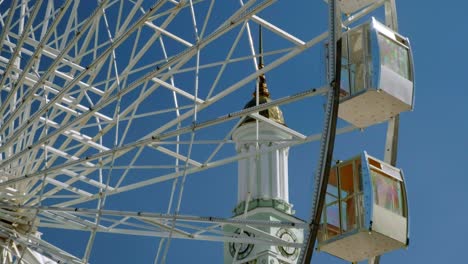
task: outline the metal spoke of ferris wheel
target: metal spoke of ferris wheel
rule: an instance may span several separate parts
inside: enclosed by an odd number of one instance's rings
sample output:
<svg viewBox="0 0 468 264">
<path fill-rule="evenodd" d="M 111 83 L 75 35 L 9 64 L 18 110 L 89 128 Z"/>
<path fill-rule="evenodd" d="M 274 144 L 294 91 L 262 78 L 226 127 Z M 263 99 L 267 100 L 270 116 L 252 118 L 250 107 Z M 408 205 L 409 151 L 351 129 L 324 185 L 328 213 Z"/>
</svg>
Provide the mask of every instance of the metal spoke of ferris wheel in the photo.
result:
<svg viewBox="0 0 468 264">
<path fill-rule="evenodd" d="M 94 246 L 94 237 L 100 233 L 125 234 L 156 237 L 229 242 L 265 243 L 280 245 L 285 242 L 261 231 L 260 227 L 286 225 L 293 223 L 260 222 L 213 217 L 185 216 L 180 209 L 185 177 L 279 148 L 320 140 L 320 134 L 294 127 L 281 127 L 256 113 L 272 106 L 286 105 L 326 93 L 326 89 L 303 87 L 267 104 L 243 110 L 237 101 L 239 90 L 254 83 L 258 76 L 282 65 L 325 39 L 327 32 L 306 41 L 262 17 L 260 13 L 276 1 L 249 0 L 221 18 L 213 18 L 215 1 L 184 1 L 164 0 L 151 2 L 118 0 L 86 1 L 36 1 L 14 0 L 0 2 L 0 116 L 0 197 L 2 201 L 0 218 L 8 222 L 34 226 L 26 230 L 4 229 L 0 238 L 8 237 L 20 247 L 18 253 L 10 246 L 3 246 L 7 251 L 19 258 L 30 248 L 56 261 L 63 259 L 64 255 L 48 245 L 30 241 L 37 228 L 80 230 L 90 233 L 84 256 L 79 259 L 67 255 L 68 261 L 87 262 Z M 292 139 L 247 155 L 224 151 L 233 148 L 231 137 L 234 129 L 247 115 L 291 134 Z M 107 210 L 106 199 L 173 180 L 164 208 L 159 213 Z M 270 61 L 263 69 L 257 69 L 250 28 L 250 24 L 261 24 L 281 45 L 262 54 Z M 256 234 L 256 238 L 239 238 L 223 231 L 223 225 L 235 226 Z M 381 5 L 382 1 L 343 21 L 346 26 Z M 337 133 L 353 131 L 355 127 L 343 127 Z M 237 104 L 230 105 L 224 98 L 232 98 Z M 285 243 L 289 246 L 301 247 L 295 243 Z"/>
</svg>

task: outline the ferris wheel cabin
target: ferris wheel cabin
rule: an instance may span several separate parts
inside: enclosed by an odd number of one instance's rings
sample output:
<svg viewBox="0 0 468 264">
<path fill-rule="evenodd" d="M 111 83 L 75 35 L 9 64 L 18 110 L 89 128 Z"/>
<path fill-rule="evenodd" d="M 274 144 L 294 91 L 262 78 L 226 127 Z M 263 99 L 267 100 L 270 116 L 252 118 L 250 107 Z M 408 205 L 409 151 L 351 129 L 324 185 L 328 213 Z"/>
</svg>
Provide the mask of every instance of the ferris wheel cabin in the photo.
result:
<svg viewBox="0 0 468 264">
<path fill-rule="evenodd" d="M 385 121 L 398 114 L 412 109 L 414 100 L 414 76 L 412 56 L 409 40 L 373 19 L 369 22 L 349 30 L 342 35 L 341 83 L 339 117 L 357 127 L 362 128 Z"/>
<path fill-rule="evenodd" d="M 365 151 L 359 156 L 337 164 L 331 170 L 327 188 L 326 198 L 318 239 L 318 249 L 348 261 L 353 262 L 365 260 L 399 248 L 405 248 L 408 244 L 408 209 L 405 184 L 402 171 L 386 163 L 368 155 Z"/>
</svg>

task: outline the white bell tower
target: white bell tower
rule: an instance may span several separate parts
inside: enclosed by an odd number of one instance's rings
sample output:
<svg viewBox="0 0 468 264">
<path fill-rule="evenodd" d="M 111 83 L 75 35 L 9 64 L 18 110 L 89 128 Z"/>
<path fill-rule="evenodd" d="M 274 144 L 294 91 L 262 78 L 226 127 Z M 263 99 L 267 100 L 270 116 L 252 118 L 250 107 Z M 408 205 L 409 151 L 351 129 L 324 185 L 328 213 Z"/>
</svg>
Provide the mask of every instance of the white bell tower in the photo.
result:
<svg viewBox="0 0 468 264">
<path fill-rule="evenodd" d="M 234 211 L 235 218 L 241 218 L 270 221 L 304 222 L 293 216 L 292 204 L 289 203 L 288 177 L 288 147 L 278 148 L 267 152 L 272 147 L 291 139 L 291 135 L 277 127 L 262 121 L 258 121 L 248 116 L 234 131 L 232 138 L 236 143 L 236 151 L 242 154 L 253 153 L 249 158 L 238 160 L 238 193 L 237 205 Z M 226 243 L 224 247 L 224 263 L 238 263 L 277 264 L 296 263 L 299 255 L 299 248 L 255 244 Z M 291 228 L 268 227 L 261 230 L 289 242 L 302 243 L 303 239 L 303 234 L 302 230 Z M 248 102 L 244 108 L 248 108 L 253 106 L 271 101 L 269 92 L 266 84 L 265 75 L 260 75 L 259 80 L 259 91 L 254 93 L 254 97 Z M 280 125 L 286 125 L 281 111 L 276 105 L 268 109 L 260 111 L 259 114 Z M 235 232 L 244 236 L 255 236 L 255 231 L 230 228 L 224 228 L 229 232 Z M 259 62 L 259 69 L 263 68 L 263 59 L 260 55 Z M 260 54 L 262 54 L 261 33 L 260 29 Z"/>
</svg>

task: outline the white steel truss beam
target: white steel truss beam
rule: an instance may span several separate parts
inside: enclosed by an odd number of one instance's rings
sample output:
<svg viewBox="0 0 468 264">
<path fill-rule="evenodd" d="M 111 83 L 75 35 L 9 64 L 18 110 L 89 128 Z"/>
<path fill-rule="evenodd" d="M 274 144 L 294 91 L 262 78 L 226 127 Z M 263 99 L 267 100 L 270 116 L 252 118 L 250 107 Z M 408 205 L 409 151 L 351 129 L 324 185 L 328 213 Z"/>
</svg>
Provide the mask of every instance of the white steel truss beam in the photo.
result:
<svg viewBox="0 0 468 264">
<path fill-rule="evenodd" d="M 307 224 L 300 222 L 263 221 L 259 220 L 243 219 L 230 219 L 215 217 L 203 217 L 179 215 L 172 215 L 143 212 L 129 212 L 106 210 L 101 210 L 101 213 L 106 216 L 119 216 L 123 219 L 115 219 L 116 222 L 124 223 L 131 219 L 140 220 L 163 229 L 170 229 L 171 227 L 160 221 L 169 221 L 175 218 L 178 221 L 196 224 L 211 223 L 215 223 L 217 227 L 221 228 L 225 225 L 230 225 L 248 230 L 256 234 L 259 239 L 256 243 L 272 243 L 276 245 L 285 245 L 299 247 L 299 243 L 288 243 L 260 230 L 259 228 L 274 227 L 292 227 L 302 229 L 307 227 Z M 20 207 L 24 210 L 39 210 L 41 214 L 49 215 L 50 219 L 54 220 L 56 224 L 46 221 L 42 221 L 39 226 L 51 228 L 62 228 L 76 230 L 90 231 L 96 224 L 83 219 L 79 216 L 94 216 L 100 210 L 83 208 L 43 207 Z M 189 226 L 200 230 L 193 233 L 183 230 L 179 230 L 174 233 L 176 237 L 180 238 L 215 241 L 234 242 L 249 242 L 250 240 L 243 238 L 237 238 L 235 234 L 226 235 L 223 231 L 224 236 L 200 235 L 202 233 L 213 233 L 213 225 L 206 226 Z M 153 231 L 147 228 L 141 229 L 131 229 L 115 228 L 116 224 L 109 227 L 100 225 L 97 231 L 101 232 L 122 234 L 141 235 L 167 237 L 168 232 Z M 5 207 L 18 209 L 19 207 L 5 205 Z M 60 221 L 65 221 L 66 225 L 60 224 Z M 182 224 L 181 226 L 187 226 Z"/>
<path fill-rule="evenodd" d="M 181 171 L 167 174 L 162 176 L 158 176 L 148 180 L 144 180 L 137 183 L 130 184 L 122 187 L 116 188 L 112 191 L 108 191 L 106 195 L 114 195 L 118 193 L 125 192 L 137 189 L 141 187 L 163 182 L 177 178 L 183 176 L 185 172 L 186 174 L 190 174 L 206 170 L 210 168 L 214 168 L 220 166 L 237 161 L 243 159 L 256 156 L 263 153 L 267 153 L 279 149 L 289 147 L 296 145 L 319 140 L 322 134 L 308 136 L 304 141 L 291 141 L 280 144 L 263 149 L 258 152 L 253 152 L 248 154 L 225 158 L 220 160 L 208 163 L 201 167 L 188 168 L 184 171 Z M 99 198 L 99 195 L 94 194 L 92 197 L 86 198 L 82 198 L 61 203 L 56 204 L 55 206 L 69 206 L 92 200 Z M 355 126 L 351 126 L 336 130 L 338 134 L 348 133 L 357 129 Z"/>
<path fill-rule="evenodd" d="M 87 117 L 108 104 L 112 102 L 116 97 L 121 96 L 125 93 L 127 93 L 136 87 L 138 83 L 147 79 L 152 79 L 149 78 L 152 74 L 146 76 L 135 84 L 131 85 L 124 90 L 122 90 L 122 94 L 120 94 L 108 97 L 104 102 L 92 109 L 76 118 L 72 121 L 58 129 L 48 135 L 43 137 L 30 147 L 32 149 L 45 142 L 50 138 L 60 133 L 68 127 Z M 208 37 L 204 45 L 207 45 L 209 40 L 212 41 L 222 33 L 217 31 L 216 32 L 215 36 Z M 14 135 L 10 137 L 8 142 L 13 142 L 20 134 L 21 129 L 19 129 Z M 38 111 L 30 118 L 33 119 L 41 115 L 46 107 L 44 107 L 42 111 Z M 244 20 L 240 20 L 237 22 L 226 26 L 225 30 L 230 29 L 238 23 Z M 18 158 L 17 155 L 3 162 L 4 166 L 10 161 L 14 160 L 14 158 Z M 56 101 L 60 97 L 58 94 L 55 98 L 48 103 L 49 104 Z M 3 144 L 5 145 L 0 146 L 0 151 L 5 149 L 8 144 Z M 240 17 L 244 19 L 248 18 L 248 12 L 244 17 Z M 255 75 L 250 75 L 251 79 L 255 79 Z M 205 107 L 210 104 L 204 104 Z M 63 89 L 60 93 L 63 94 Z M 164 125 L 161 129 L 166 127 Z M 266 6 L 260 6 L 264 8 Z M 172 63 L 167 64 L 171 65 Z M 155 71 L 159 72 L 160 70 Z M 211 101 L 214 102 L 214 100 Z"/>
<path fill-rule="evenodd" d="M 209 121 L 202 123 L 179 129 L 177 131 L 159 135 L 159 137 L 153 136 L 153 137 L 140 140 L 131 144 L 101 152 L 91 156 L 74 161 L 70 161 L 66 163 L 53 167 L 28 175 L 9 180 L 3 183 L 0 183 L 0 187 L 11 184 L 23 180 L 28 180 L 34 177 L 37 177 L 46 173 L 53 173 L 59 170 L 72 166 L 104 157 L 110 156 L 116 153 L 120 153 L 127 152 L 134 148 L 151 144 L 184 133 L 188 133 L 194 130 L 198 130 L 210 126 L 231 120 L 237 118 L 266 109 L 270 107 L 284 103 L 292 102 L 303 98 L 326 93 L 326 87 L 318 90 L 314 89 L 292 96 L 280 99 L 241 111 Z M 0 166 L 0 169 L 5 168 L 7 161 L 11 162 L 13 158 L 8 159 Z"/>
</svg>

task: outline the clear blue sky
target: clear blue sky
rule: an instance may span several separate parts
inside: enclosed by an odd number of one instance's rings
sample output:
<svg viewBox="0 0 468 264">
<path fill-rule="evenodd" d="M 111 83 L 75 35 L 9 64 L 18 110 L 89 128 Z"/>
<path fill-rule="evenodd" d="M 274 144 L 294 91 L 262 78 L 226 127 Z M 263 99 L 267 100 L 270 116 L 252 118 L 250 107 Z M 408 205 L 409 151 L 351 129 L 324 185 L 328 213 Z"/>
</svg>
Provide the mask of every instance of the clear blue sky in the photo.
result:
<svg viewBox="0 0 468 264">
<path fill-rule="evenodd" d="M 410 38 L 414 54 L 416 85 L 416 100 L 415 111 L 401 114 L 399 150 L 397 166 L 403 169 L 406 177 L 410 208 L 410 247 L 406 250 L 400 250 L 383 256 L 380 263 L 465 263 L 466 239 L 468 232 L 465 226 L 468 222 L 468 207 L 465 203 L 468 183 L 468 175 L 463 167 L 468 163 L 468 127 L 466 102 L 468 98 L 467 69 L 468 54 L 465 47 L 468 42 L 468 32 L 463 22 L 468 4 L 464 3 L 429 1 L 401 1 L 397 2 L 400 33 Z M 229 217 L 236 201 L 236 163 L 189 176 L 180 213 Z M 273 99 L 325 84 L 322 46 L 317 45 L 289 63 L 268 73 L 267 80 Z M 327 29 L 327 4 L 323 1 L 291 1 L 281 0 L 258 15 L 307 41 Z M 155 238 L 120 236 L 98 234 L 91 259 L 91 263 L 152 263 L 159 241 Z M 313 180 L 317 163 L 318 143 L 312 143 L 290 149 L 290 199 L 300 218 L 309 220 Z M 335 159 L 346 159 L 364 150 L 377 157 L 383 157 L 385 125 L 380 125 L 361 131 L 337 137 Z M 222 245 L 218 243 L 172 240 L 167 263 L 222 263 Z M 321 130 L 324 99 L 317 97 L 297 104 L 284 106 L 283 110 L 286 121 L 290 127 L 317 132 Z M 158 190 L 148 187 L 139 192 L 110 199 L 109 208 L 133 208 L 137 210 L 152 210 L 150 208 L 163 208 L 158 197 Z M 54 232 L 43 234 L 45 238 L 78 255 L 82 254 L 88 238 L 88 233 L 72 232 Z M 241 109 L 250 98 L 253 86 L 249 85 L 229 101 L 230 105 L 238 105 L 237 110 Z M 340 260 L 323 253 L 314 253 L 313 263 L 345 263 Z M 277 44 L 266 31 L 264 48 L 266 52 Z M 217 10 L 238 5 L 223 1 L 217 1 Z M 224 113 L 209 113 L 205 116 L 220 116 Z M 200 137 L 210 137 L 201 132 Z M 382 22 L 381 11 L 377 15 Z M 168 190 L 170 184 L 162 186 Z M 217 25 L 215 16 L 213 25 Z"/>
</svg>

